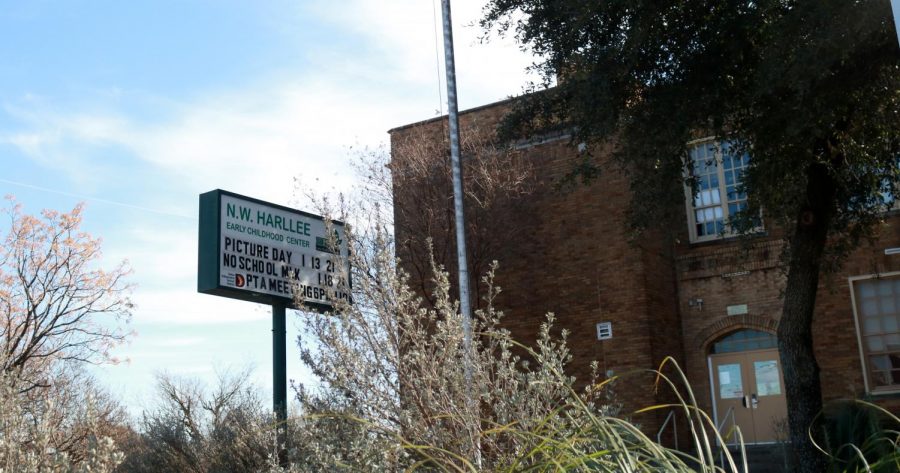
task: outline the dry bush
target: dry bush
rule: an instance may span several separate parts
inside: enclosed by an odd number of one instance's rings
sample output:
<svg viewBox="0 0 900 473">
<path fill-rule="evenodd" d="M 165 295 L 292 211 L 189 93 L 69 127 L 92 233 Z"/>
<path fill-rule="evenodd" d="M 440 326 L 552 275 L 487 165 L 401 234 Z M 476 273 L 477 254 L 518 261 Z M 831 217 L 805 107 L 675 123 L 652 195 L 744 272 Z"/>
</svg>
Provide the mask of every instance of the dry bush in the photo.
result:
<svg viewBox="0 0 900 473">
<path fill-rule="evenodd" d="M 114 440 L 107 435 L 110 431 L 110 412 L 120 411 L 109 399 L 97 390 L 85 390 L 85 385 L 79 382 L 72 385 L 79 389 L 56 395 L 49 395 L 37 400 L 30 396 L 31 392 L 22 392 L 16 379 L 0 371 L 0 472 L 21 473 L 93 472 L 98 473 L 112 472 L 124 457 L 117 450 Z"/>
<path fill-rule="evenodd" d="M 220 374 L 217 385 L 208 390 L 198 379 L 182 378 L 161 374 L 157 377 L 155 406 L 144 412 L 139 425 L 139 433 L 127 444 L 126 457 L 118 471 L 131 473 L 166 471 L 207 473 L 218 472 L 258 472 L 273 468 L 275 442 L 273 416 L 268 412 L 256 386 L 249 381 L 250 371 Z"/>
<path fill-rule="evenodd" d="M 605 407 L 593 404 L 593 393 L 578 395 L 573 392 L 573 379 L 563 373 L 570 356 L 565 344 L 566 333 L 552 333 L 552 314 L 547 319 L 527 360 L 517 355 L 524 352 L 501 326 L 502 315 L 492 304 L 500 289 L 493 283 L 494 262 L 482 266 L 486 273 L 481 285 L 481 307 L 472 318 L 475 338 L 468 353 L 464 348 L 461 316 L 443 264 L 436 260 L 446 249 L 436 250 L 429 237 L 436 229 L 452 236 L 452 216 L 439 215 L 447 209 L 447 178 L 439 152 L 426 141 L 406 143 L 402 171 L 396 158 L 388 170 L 377 152 L 369 155 L 378 159 L 363 163 L 364 185 L 357 195 L 336 200 L 316 199 L 321 214 L 350 223 L 344 231 L 350 246 L 351 287 L 340 288 L 352 292 L 353 304 L 339 300 L 331 314 L 301 313 L 300 357 L 319 379 L 316 388 L 299 387 L 298 395 L 304 403 L 304 421 L 310 431 L 306 448 L 319 466 L 342 465 L 354 471 L 392 471 L 425 464 L 460 466 L 473 461 L 484 471 L 493 471 L 523 456 L 538 440 L 502 429 L 513 424 L 522 430 L 552 427 L 559 431 L 577 431 L 585 416 L 571 409 L 574 398 L 591 412 L 601 413 Z M 516 192 L 528 193 L 529 170 L 507 153 L 489 149 L 487 141 L 479 144 L 483 160 L 472 159 L 469 184 L 478 190 L 467 198 L 487 208 L 504 199 L 512 206 Z M 481 234 L 488 244 L 480 245 L 485 254 L 512 229 L 497 221 L 470 230 Z M 394 186 L 434 177 L 430 185 L 415 184 L 424 192 L 390 206 Z M 401 243 L 393 238 L 394 217 L 417 224 Z M 413 258 L 412 271 L 427 271 L 410 278 L 396 256 L 394 248 Z M 425 284 L 410 288 L 411 279 Z"/>
</svg>

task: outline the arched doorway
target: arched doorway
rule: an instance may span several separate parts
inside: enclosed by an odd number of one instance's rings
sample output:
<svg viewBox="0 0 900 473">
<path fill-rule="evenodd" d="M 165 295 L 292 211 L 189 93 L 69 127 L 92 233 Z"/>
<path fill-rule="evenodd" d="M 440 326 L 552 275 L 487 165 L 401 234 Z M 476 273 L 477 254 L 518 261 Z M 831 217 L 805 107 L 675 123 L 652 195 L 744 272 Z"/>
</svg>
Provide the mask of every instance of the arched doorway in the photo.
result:
<svg viewBox="0 0 900 473">
<path fill-rule="evenodd" d="M 727 334 L 713 343 L 710 350 L 709 363 L 715 417 L 717 425 L 724 423 L 723 432 L 727 432 L 732 421 L 739 427 L 745 443 L 750 444 L 775 442 L 778 437 L 778 426 L 787 414 L 783 378 L 775 335 L 757 330 L 745 329 Z"/>
</svg>

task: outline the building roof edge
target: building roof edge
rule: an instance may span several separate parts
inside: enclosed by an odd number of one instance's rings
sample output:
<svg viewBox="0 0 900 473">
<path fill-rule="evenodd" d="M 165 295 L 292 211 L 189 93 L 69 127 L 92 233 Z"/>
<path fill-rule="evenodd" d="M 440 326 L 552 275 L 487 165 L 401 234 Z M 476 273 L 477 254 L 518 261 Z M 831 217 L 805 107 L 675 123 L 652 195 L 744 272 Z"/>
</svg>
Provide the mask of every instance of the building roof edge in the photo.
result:
<svg viewBox="0 0 900 473">
<path fill-rule="evenodd" d="M 387 131 L 388 134 L 414 127 L 446 119 L 448 115 L 444 113 L 443 115 L 399 126 L 392 128 Z M 506 104 L 517 99 L 517 97 L 508 97 L 508 98 L 464 110 L 459 112 L 459 115 L 462 115 L 477 112 L 486 109 Z"/>
</svg>

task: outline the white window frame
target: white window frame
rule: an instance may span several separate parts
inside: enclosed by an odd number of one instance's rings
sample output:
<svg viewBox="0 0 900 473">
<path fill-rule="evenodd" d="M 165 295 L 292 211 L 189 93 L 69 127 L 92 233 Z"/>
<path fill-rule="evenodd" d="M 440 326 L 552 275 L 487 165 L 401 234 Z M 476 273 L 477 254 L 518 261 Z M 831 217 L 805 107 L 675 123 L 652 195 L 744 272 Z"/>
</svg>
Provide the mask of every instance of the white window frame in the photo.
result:
<svg viewBox="0 0 900 473">
<path fill-rule="evenodd" d="M 719 184 L 718 188 L 720 197 L 720 202 L 718 205 L 722 208 L 725 224 L 724 232 L 707 235 L 698 236 L 696 229 L 696 217 L 694 205 L 694 196 L 692 186 L 685 184 L 685 204 L 689 234 L 690 243 L 697 243 L 717 240 L 735 235 L 727 223 L 730 216 L 728 210 L 727 189 L 725 183 L 725 173 L 721 150 L 716 136 L 708 136 L 703 138 L 698 139 L 687 142 L 688 149 L 701 143 L 712 142 L 716 144 L 715 158 L 717 163 L 716 167 L 719 179 Z M 692 161 L 686 169 L 686 178 L 691 177 L 691 171 L 693 167 Z M 691 159 L 689 155 L 687 159 Z M 761 225 L 759 230 L 762 230 Z"/>
<path fill-rule="evenodd" d="M 866 394 L 876 395 L 900 393 L 900 385 L 895 385 L 891 387 L 882 387 L 872 388 L 870 382 L 866 356 L 867 356 L 865 348 L 864 348 L 860 321 L 857 306 L 854 283 L 860 281 L 875 279 L 900 277 L 900 271 L 895 271 L 891 272 L 879 273 L 849 277 L 848 280 L 857 339 L 858 349 Z"/>
</svg>

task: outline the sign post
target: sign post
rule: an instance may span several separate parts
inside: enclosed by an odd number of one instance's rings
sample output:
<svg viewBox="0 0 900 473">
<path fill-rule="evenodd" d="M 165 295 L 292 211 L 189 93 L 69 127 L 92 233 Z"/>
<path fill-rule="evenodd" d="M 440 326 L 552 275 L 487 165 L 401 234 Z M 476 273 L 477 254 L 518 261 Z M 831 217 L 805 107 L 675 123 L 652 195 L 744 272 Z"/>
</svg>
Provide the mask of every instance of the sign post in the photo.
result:
<svg viewBox="0 0 900 473">
<path fill-rule="evenodd" d="M 271 305 L 272 309 L 273 371 L 273 410 L 278 424 L 279 460 L 282 465 L 286 464 L 285 423 L 287 417 L 286 332 L 286 308 L 301 308 L 325 312 L 333 309 L 336 300 L 350 301 L 348 252 L 342 221 L 327 222 L 320 216 L 221 190 L 215 190 L 200 195 L 200 212 L 198 258 L 198 292 Z"/>
<path fill-rule="evenodd" d="M 287 385 L 286 362 L 286 307 L 282 304 L 272 304 L 272 318 L 273 374 L 273 405 L 277 426 L 277 434 L 279 464 L 286 465 L 286 428 L 285 423 L 287 419 Z"/>
</svg>

